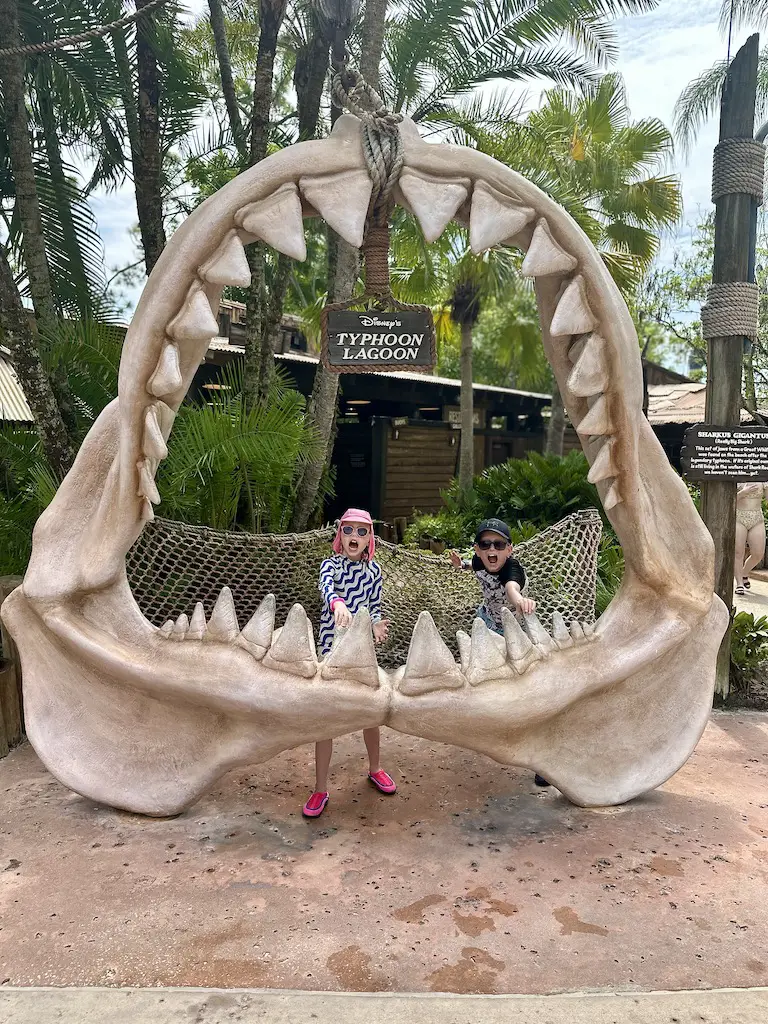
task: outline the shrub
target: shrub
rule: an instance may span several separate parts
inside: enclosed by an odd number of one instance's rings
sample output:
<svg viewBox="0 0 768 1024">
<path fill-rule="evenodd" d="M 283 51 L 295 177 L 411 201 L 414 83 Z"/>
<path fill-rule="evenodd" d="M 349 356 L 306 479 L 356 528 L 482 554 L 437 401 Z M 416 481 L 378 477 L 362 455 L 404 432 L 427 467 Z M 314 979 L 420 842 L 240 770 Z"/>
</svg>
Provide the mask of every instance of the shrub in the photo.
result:
<svg viewBox="0 0 768 1024">
<path fill-rule="evenodd" d="M 733 617 L 731 633 L 731 677 L 733 686 L 737 689 L 749 692 L 751 679 L 760 665 L 768 659 L 768 616 L 762 616 L 756 619 L 752 613 L 739 612 Z"/>
</svg>

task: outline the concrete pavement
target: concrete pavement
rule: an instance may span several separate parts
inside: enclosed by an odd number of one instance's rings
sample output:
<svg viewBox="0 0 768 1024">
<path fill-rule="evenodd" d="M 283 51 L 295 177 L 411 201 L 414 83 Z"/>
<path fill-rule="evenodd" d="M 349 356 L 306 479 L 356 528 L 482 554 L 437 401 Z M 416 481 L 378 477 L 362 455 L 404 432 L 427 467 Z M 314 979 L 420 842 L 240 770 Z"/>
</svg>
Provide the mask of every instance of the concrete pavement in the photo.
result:
<svg viewBox="0 0 768 1024">
<path fill-rule="evenodd" d="M 0 989 L 0 1024 L 258 1024 L 414 1024 L 546 1024 L 759 1024 L 768 1018 L 768 989 L 716 990 L 695 992 L 611 994 L 575 994 L 556 996 L 463 996 L 181 989 L 43 989 Z"/>
</svg>

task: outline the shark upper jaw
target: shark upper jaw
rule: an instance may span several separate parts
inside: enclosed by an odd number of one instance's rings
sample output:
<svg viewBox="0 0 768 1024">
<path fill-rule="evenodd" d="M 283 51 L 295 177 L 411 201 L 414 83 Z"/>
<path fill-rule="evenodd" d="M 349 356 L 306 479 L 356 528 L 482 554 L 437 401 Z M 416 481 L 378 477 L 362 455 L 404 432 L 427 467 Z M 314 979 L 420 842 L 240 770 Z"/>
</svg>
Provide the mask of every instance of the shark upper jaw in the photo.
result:
<svg viewBox="0 0 768 1024">
<path fill-rule="evenodd" d="M 415 214 L 429 240 L 454 216 L 469 223 L 470 244 L 477 251 L 508 240 L 528 250 L 522 269 L 535 279 L 544 345 L 591 466 L 590 473 L 625 551 L 627 570 L 621 590 L 589 640 L 581 627 L 555 621 L 549 633 L 533 618 L 526 635 L 509 625 L 503 642 L 479 626 L 462 640 L 462 666 L 456 665 L 427 615 L 419 619 L 406 666 L 390 673 L 379 670 L 365 615 L 320 666 L 301 609 L 294 609 L 280 634 L 262 621 L 240 628 L 226 600 L 207 623 L 198 610 L 159 631 L 142 618 L 125 580 L 125 556 L 158 501 L 153 474 L 165 454 L 175 412 L 216 329 L 215 308 L 223 284 L 242 284 L 248 272 L 242 243 L 258 237 L 299 259 L 303 251 L 302 215 L 319 213 L 352 244 L 359 244 L 370 192 L 357 119 L 343 116 L 330 139 L 293 146 L 240 176 L 201 206 L 174 234 L 148 283 L 127 336 L 120 368 L 119 398 L 97 420 L 56 497 L 35 527 L 33 553 L 23 586 L 3 605 L 3 616 L 21 649 L 29 736 L 49 769 L 73 789 L 97 800 L 149 814 L 177 813 L 231 765 L 261 761 L 288 747 L 378 724 L 469 747 L 506 762 L 535 767 L 577 803 L 618 803 L 664 781 L 688 757 L 704 727 L 713 689 L 715 654 L 728 617 L 713 593 L 713 542 L 642 414 L 642 383 L 636 335 L 625 306 L 598 255 L 576 225 L 536 187 L 478 152 L 422 143 L 413 125 L 404 124 L 405 165 L 397 198 Z"/>
</svg>

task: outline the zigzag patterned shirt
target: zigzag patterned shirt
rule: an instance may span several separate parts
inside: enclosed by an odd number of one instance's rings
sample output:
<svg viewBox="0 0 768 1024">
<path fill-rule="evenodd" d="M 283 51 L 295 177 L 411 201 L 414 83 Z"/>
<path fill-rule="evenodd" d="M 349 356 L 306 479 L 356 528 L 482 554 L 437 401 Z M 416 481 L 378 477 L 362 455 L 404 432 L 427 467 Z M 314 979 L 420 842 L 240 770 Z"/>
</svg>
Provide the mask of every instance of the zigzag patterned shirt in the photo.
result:
<svg viewBox="0 0 768 1024">
<path fill-rule="evenodd" d="M 319 637 L 320 652 L 324 657 L 331 648 L 335 632 L 335 624 L 331 604 L 335 598 L 340 598 L 352 614 L 363 608 L 368 608 L 373 624 L 381 620 L 382 574 L 379 565 L 375 562 L 352 560 L 342 554 L 325 559 L 320 566 L 319 587 L 323 600 L 320 622 Z"/>
</svg>

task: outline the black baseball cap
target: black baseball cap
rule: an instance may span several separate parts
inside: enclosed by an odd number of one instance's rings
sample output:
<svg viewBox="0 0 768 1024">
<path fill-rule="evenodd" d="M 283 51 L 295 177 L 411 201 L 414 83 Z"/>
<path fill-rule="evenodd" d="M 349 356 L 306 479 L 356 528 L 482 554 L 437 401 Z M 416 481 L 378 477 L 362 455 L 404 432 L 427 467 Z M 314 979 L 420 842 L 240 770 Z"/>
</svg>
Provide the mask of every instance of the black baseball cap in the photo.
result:
<svg viewBox="0 0 768 1024">
<path fill-rule="evenodd" d="M 484 532 L 493 532 L 502 536 L 511 544 L 511 534 L 509 528 L 505 522 L 496 518 L 491 518 L 481 522 L 477 528 L 474 543 L 478 543 L 481 536 Z"/>
</svg>

